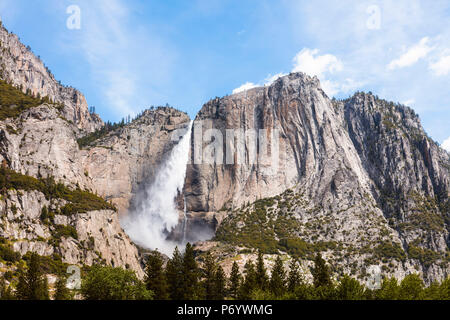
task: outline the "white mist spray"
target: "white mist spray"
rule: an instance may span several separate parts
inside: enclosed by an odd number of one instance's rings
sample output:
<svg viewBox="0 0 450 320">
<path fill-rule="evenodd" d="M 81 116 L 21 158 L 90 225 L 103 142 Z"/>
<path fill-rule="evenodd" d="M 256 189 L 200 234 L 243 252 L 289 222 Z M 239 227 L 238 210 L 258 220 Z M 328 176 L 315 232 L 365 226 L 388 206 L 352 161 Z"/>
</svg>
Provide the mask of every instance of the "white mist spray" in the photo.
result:
<svg viewBox="0 0 450 320">
<path fill-rule="evenodd" d="M 154 181 L 145 191 L 144 198 L 138 204 L 136 211 L 129 214 L 122 222 L 124 229 L 133 241 L 143 247 L 147 248 L 156 249 L 168 255 L 172 254 L 173 250 L 177 244 L 171 241 L 167 240 L 167 233 L 179 224 L 179 211 L 175 203 L 175 199 L 179 193 L 183 190 L 189 154 L 192 125 L 191 121 L 187 132 L 173 149 L 169 157 L 158 171 Z M 187 221 L 183 221 L 184 225 Z"/>
</svg>

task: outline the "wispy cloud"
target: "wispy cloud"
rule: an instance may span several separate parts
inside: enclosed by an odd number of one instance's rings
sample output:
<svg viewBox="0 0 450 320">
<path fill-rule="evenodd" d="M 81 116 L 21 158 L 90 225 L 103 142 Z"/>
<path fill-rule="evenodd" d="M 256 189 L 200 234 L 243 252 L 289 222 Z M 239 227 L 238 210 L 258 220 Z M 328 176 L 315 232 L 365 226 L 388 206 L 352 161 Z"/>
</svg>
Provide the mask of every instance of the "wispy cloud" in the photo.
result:
<svg viewBox="0 0 450 320">
<path fill-rule="evenodd" d="M 137 27 L 132 22 L 134 11 L 124 0 L 98 0 L 83 4 L 82 8 L 82 27 L 79 33 L 79 45 L 90 66 L 90 71 L 94 80 L 98 85 L 109 111 L 117 116 L 132 115 L 153 101 L 157 100 L 162 94 L 158 87 L 170 80 L 170 63 L 173 58 L 173 53 L 160 37 L 146 29 Z"/>
<path fill-rule="evenodd" d="M 16 0 L 0 0 L 0 15 L 4 15 L 5 24 L 26 39 L 35 39 L 30 43 L 63 82 L 77 87 L 85 93 L 90 103 L 95 103 L 99 112 L 108 119 L 114 120 L 148 105 L 169 102 L 194 114 L 208 98 L 226 93 L 238 77 L 245 84 L 241 89 L 270 84 L 278 77 L 296 68 L 311 74 L 317 74 L 327 95 L 343 99 L 357 90 L 371 91 L 384 98 L 395 101 L 415 100 L 413 107 L 420 114 L 424 127 L 435 140 L 442 141 L 450 135 L 447 120 L 450 116 L 450 18 L 450 5 L 448 0 L 344 0 L 340 1 L 326 0 L 307 1 L 303 0 L 262 1 L 258 7 L 243 1 L 197 0 L 186 3 L 178 1 L 172 5 L 162 1 L 116 0 L 47 0 L 45 6 L 39 5 L 38 1 Z M 66 6 L 76 4 L 82 8 L 82 30 L 72 31 L 65 30 Z M 43 33 L 47 34 L 50 45 L 38 47 Z M 254 73 L 257 78 L 245 78 Z"/>
<path fill-rule="evenodd" d="M 397 59 L 394 60 L 389 63 L 388 68 L 390 70 L 394 70 L 400 68 L 408 67 L 416 63 L 420 60 L 426 57 L 433 49 L 433 47 L 429 46 L 429 39 L 430 38 L 426 37 L 421 39 L 419 43 L 410 48 Z"/>
<path fill-rule="evenodd" d="M 232 91 L 233 94 L 239 93 L 259 86 L 258 84 L 255 84 L 251 82 L 247 82 Z"/>
<path fill-rule="evenodd" d="M 448 90 L 450 80 L 448 67 L 449 63 L 450 36 L 449 1 L 439 0 L 431 2 L 419 0 L 397 0 L 360 1 L 342 0 L 346 5 L 339 2 L 320 0 L 312 2 L 305 1 L 285 0 L 284 4 L 288 13 L 286 17 L 297 36 L 294 41 L 300 42 L 304 47 L 317 48 L 322 52 L 332 52 L 344 65 L 344 71 L 330 74 L 321 81 L 324 87 L 329 86 L 328 91 L 340 91 L 336 96 L 342 98 L 343 86 L 347 79 L 352 79 L 349 83 L 353 82 L 356 89 L 374 92 L 384 98 L 395 101 L 406 101 L 414 98 L 414 108 L 420 115 L 426 130 L 437 140 L 441 141 L 449 136 L 448 125 L 435 119 L 450 118 L 450 94 Z M 376 5 L 380 14 L 379 29 L 368 28 L 368 22 L 371 17 L 369 7 Z"/>
</svg>

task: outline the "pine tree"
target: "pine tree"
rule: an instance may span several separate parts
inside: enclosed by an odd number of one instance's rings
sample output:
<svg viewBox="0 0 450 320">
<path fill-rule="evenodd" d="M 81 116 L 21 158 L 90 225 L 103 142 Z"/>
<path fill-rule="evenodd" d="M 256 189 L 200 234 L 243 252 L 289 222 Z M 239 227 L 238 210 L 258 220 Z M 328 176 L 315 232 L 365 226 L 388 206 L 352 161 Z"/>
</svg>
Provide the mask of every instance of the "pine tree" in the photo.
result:
<svg viewBox="0 0 450 320">
<path fill-rule="evenodd" d="M 166 300 L 168 297 L 168 291 L 166 277 L 163 266 L 163 260 L 161 254 L 157 251 L 153 251 L 148 257 L 145 280 L 146 285 L 147 289 L 152 291 L 154 294 L 154 300 Z"/>
<path fill-rule="evenodd" d="M 313 277 L 314 289 L 313 294 L 315 295 L 315 299 L 324 300 L 329 300 L 335 298 L 335 289 L 331 277 L 330 271 L 324 260 L 318 252 L 315 258 L 315 266 L 311 270 Z"/>
<path fill-rule="evenodd" d="M 424 295 L 426 300 L 443 300 L 440 296 L 440 285 L 437 281 L 433 281 L 428 287 L 424 289 Z"/>
<path fill-rule="evenodd" d="M 227 281 L 223 268 L 220 266 L 218 266 L 215 273 L 214 278 L 214 294 L 213 299 L 216 300 L 224 300 L 226 295 L 226 281 Z"/>
<path fill-rule="evenodd" d="M 315 265 L 311 270 L 314 280 L 314 285 L 316 288 L 330 286 L 332 283 L 329 269 L 325 261 L 318 252 L 317 254 L 314 261 Z"/>
<path fill-rule="evenodd" d="M 254 265 L 252 261 L 248 261 L 244 266 L 244 270 L 245 278 L 240 288 L 239 293 L 239 299 L 243 300 L 247 300 L 251 298 L 251 292 L 257 288 L 256 273 Z"/>
<path fill-rule="evenodd" d="M 232 298 L 237 299 L 242 278 L 241 273 L 240 275 L 238 264 L 234 261 L 231 272 L 229 282 L 229 291 Z"/>
<path fill-rule="evenodd" d="M 182 284 L 184 299 L 187 300 L 191 300 L 198 299 L 200 295 L 199 280 L 199 270 L 196 260 L 195 262 L 195 257 L 192 245 L 189 243 L 186 244 L 185 252 L 183 258 L 183 284 Z"/>
<path fill-rule="evenodd" d="M 296 289 L 302 282 L 302 280 L 299 268 L 298 261 L 296 258 L 293 258 L 290 263 L 289 267 L 290 271 L 288 277 L 287 284 L 287 288 L 290 293 L 294 293 Z"/>
<path fill-rule="evenodd" d="M 206 255 L 204 263 L 204 279 L 203 283 L 205 295 L 205 300 L 210 300 L 214 299 L 215 295 L 215 279 L 216 265 L 212 256 L 209 251 Z"/>
<path fill-rule="evenodd" d="M 397 300 L 399 297 L 399 290 L 400 290 L 397 279 L 393 278 L 387 279 L 389 278 L 385 278 L 382 283 L 380 289 L 376 291 L 376 299 L 385 300 Z"/>
<path fill-rule="evenodd" d="M 281 296 L 285 293 L 286 289 L 285 287 L 286 281 L 286 273 L 284 269 L 283 262 L 280 256 L 277 256 L 274 267 L 273 267 L 269 285 L 271 292 L 277 297 Z"/>
<path fill-rule="evenodd" d="M 341 279 L 339 284 L 337 287 L 337 299 L 342 300 L 362 300 L 364 296 L 365 290 L 363 285 L 362 285 L 356 280 L 347 275 L 344 275 Z"/>
<path fill-rule="evenodd" d="M 48 300 L 49 298 L 48 285 L 47 278 L 43 276 L 40 267 L 40 261 L 39 257 L 36 253 L 32 253 L 31 256 L 28 270 L 25 273 L 23 269 L 20 269 L 19 274 L 19 279 L 17 287 L 17 297 L 21 300 Z"/>
<path fill-rule="evenodd" d="M 402 281 L 400 285 L 400 294 L 399 298 L 402 300 L 420 300 L 424 299 L 424 284 L 422 280 L 419 275 L 415 274 L 410 274 L 405 277 Z"/>
<path fill-rule="evenodd" d="M 166 278 L 168 286 L 168 291 L 170 299 L 175 300 L 184 300 L 183 283 L 183 258 L 179 251 L 180 250 L 176 247 L 174 251 L 172 259 L 169 260 L 166 267 Z"/>
<path fill-rule="evenodd" d="M 257 262 L 256 267 L 256 282 L 257 288 L 264 291 L 267 288 L 268 278 L 266 270 L 264 263 L 263 255 L 261 251 L 259 251 L 258 254 Z"/>
<path fill-rule="evenodd" d="M 447 277 L 441 284 L 439 289 L 440 295 L 439 293 L 439 298 L 442 300 L 450 300 L 450 277 Z"/>
<path fill-rule="evenodd" d="M 206 255 L 205 260 L 203 265 L 204 269 L 204 278 L 203 283 L 204 295 L 206 300 L 224 300 L 226 293 L 225 285 L 226 287 L 226 277 L 224 272 L 222 268 L 216 264 L 212 256 L 209 251 Z"/>
<path fill-rule="evenodd" d="M 64 277 L 59 277 L 57 281 L 55 286 L 56 288 L 55 294 L 53 298 L 55 299 L 53 300 L 71 300 L 72 298 L 70 292 L 70 291 L 66 286 L 66 278 Z"/>
</svg>

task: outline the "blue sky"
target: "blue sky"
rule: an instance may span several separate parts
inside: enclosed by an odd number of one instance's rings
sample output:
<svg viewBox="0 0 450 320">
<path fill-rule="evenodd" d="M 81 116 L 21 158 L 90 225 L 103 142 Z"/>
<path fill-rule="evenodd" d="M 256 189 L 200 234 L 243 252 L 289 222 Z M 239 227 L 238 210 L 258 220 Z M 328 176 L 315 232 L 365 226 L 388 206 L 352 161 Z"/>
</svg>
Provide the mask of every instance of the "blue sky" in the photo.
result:
<svg viewBox="0 0 450 320">
<path fill-rule="evenodd" d="M 192 118 L 206 100 L 258 85 L 267 84 L 279 75 L 293 71 L 302 71 L 319 76 L 326 93 L 339 98 L 347 97 L 357 90 L 371 91 L 384 98 L 408 104 L 421 116 L 422 123 L 432 138 L 450 148 L 450 2 L 441 0 L 355 1 L 343 0 L 337 1 L 193 0 L 189 1 L 87 0 L 0 0 L 0 16 L 5 26 L 17 35 L 39 55 L 59 80 L 80 90 L 86 95 L 89 105 L 94 106 L 103 119 L 115 121 L 128 114 L 136 113 L 151 105 L 163 105 L 167 103 L 189 113 Z M 74 5 L 80 7 L 81 29 L 69 29 L 67 8 Z"/>
</svg>

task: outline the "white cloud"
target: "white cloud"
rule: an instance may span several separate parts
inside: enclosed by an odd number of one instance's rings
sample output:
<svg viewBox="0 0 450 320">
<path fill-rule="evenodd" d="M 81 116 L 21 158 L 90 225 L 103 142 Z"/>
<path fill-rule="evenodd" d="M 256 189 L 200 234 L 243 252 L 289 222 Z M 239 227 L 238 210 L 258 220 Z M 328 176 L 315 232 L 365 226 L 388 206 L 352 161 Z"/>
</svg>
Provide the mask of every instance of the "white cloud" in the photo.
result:
<svg viewBox="0 0 450 320">
<path fill-rule="evenodd" d="M 287 74 L 282 73 L 278 73 L 278 74 L 271 76 L 273 75 L 268 75 L 265 79 L 263 83 L 257 83 L 247 82 L 232 91 L 233 94 L 239 93 L 256 87 L 267 86 L 271 85 L 274 82 L 279 78 L 286 75 Z"/>
<path fill-rule="evenodd" d="M 447 123 L 436 119 L 448 119 L 450 115 L 449 101 L 450 95 L 448 88 L 450 84 L 450 73 L 445 77 L 436 77 L 431 70 L 423 73 L 423 67 L 428 68 L 429 62 L 436 63 L 442 56 L 450 56 L 445 50 L 449 48 L 450 38 L 449 1 L 441 0 L 434 1 L 408 0 L 347 1 L 352 6 L 343 6 L 341 2 L 324 0 L 308 1 L 285 0 L 281 5 L 286 7 L 285 20 L 290 23 L 296 42 L 305 43 L 305 47 L 321 49 L 321 53 L 332 53 L 344 63 L 345 71 L 326 77 L 334 83 L 343 83 L 343 79 L 348 78 L 365 84 L 356 90 L 372 91 L 384 99 L 395 101 L 403 101 L 415 98 L 414 109 L 420 115 L 422 122 L 427 131 L 435 140 L 442 141 L 449 136 Z M 387 67 L 393 59 L 397 59 L 427 35 L 429 40 L 425 45 L 434 49 L 415 65 L 400 72 L 391 72 Z M 381 28 L 377 30 L 367 28 L 367 22 L 371 15 L 367 11 L 368 6 L 373 4 L 379 6 L 381 13 Z M 322 79 L 322 86 L 326 85 Z"/>
<path fill-rule="evenodd" d="M 388 68 L 390 70 L 394 70 L 400 68 L 408 67 L 416 63 L 421 59 L 425 58 L 433 49 L 433 48 L 428 45 L 429 41 L 429 37 L 423 37 L 419 43 L 410 48 L 403 54 L 399 58 L 394 60 L 389 63 Z"/>
<path fill-rule="evenodd" d="M 338 81 L 332 78 L 333 75 L 344 70 L 344 65 L 340 59 L 331 54 L 326 54 L 320 55 L 318 49 L 303 48 L 293 59 L 294 64 L 292 72 L 303 72 L 309 75 L 318 77 L 321 82 L 322 89 L 330 96 L 333 96 L 339 93 L 346 93 L 355 89 L 361 86 L 361 83 L 356 82 L 352 79 L 349 78 Z"/>
<path fill-rule="evenodd" d="M 330 54 L 326 54 L 320 55 L 318 49 L 313 49 L 305 48 L 296 54 L 293 60 L 293 67 L 292 72 L 302 72 L 312 76 L 317 76 L 321 82 L 322 89 L 330 96 L 333 96 L 339 93 L 347 93 L 355 90 L 364 84 L 361 82 L 357 82 L 350 78 L 346 78 L 339 81 L 329 79 L 329 77 L 343 70 L 345 65 L 335 56 Z M 279 78 L 286 75 L 286 73 L 278 73 L 274 75 L 268 75 L 262 83 L 256 83 L 248 82 L 233 90 L 233 93 L 241 92 L 256 87 L 270 85 Z"/>
<path fill-rule="evenodd" d="M 293 59 L 294 65 L 293 72 L 303 72 L 307 74 L 312 76 L 323 77 L 325 73 L 333 73 L 338 72 L 343 70 L 343 65 L 341 61 L 335 56 L 330 54 L 318 55 L 319 51 L 318 49 L 313 49 L 305 48 L 298 53 Z"/>
<path fill-rule="evenodd" d="M 321 80 L 321 86 L 327 95 L 331 97 L 336 95 L 340 93 L 352 93 L 362 86 L 364 85 L 364 83 L 355 81 L 353 79 L 347 78 L 347 79 L 340 81 L 335 80 L 335 81 L 330 80 L 326 79 L 325 80 Z"/>
<path fill-rule="evenodd" d="M 260 86 L 258 85 L 250 82 L 246 82 L 246 83 L 237 88 L 232 91 L 233 94 L 239 93 L 244 91 Z"/>
<path fill-rule="evenodd" d="M 414 104 L 415 103 L 415 99 L 411 99 L 407 100 L 403 102 L 401 103 L 406 106 L 410 106 Z"/>
<path fill-rule="evenodd" d="M 437 62 L 429 64 L 430 71 L 431 70 L 435 75 L 440 76 L 444 76 L 450 74 L 450 55 L 441 57 Z"/>
<path fill-rule="evenodd" d="M 450 152 L 450 137 L 445 140 L 444 141 L 441 146 L 444 149 L 449 152 Z"/>
</svg>

